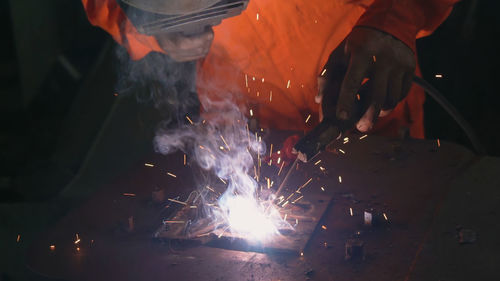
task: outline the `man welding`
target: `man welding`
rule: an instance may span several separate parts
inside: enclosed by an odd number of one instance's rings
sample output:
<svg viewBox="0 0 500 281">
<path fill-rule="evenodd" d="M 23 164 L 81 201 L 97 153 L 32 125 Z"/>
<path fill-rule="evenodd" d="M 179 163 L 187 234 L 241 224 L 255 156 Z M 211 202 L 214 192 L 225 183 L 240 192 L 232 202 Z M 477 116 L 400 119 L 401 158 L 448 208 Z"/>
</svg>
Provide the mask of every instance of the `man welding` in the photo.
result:
<svg viewBox="0 0 500 281">
<path fill-rule="evenodd" d="M 406 130 L 412 138 L 424 138 L 423 115 L 424 92 L 410 85 L 416 70 L 416 38 L 431 34 L 449 14 L 456 0 L 307 0 L 165 0 L 82 0 L 90 22 L 111 34 L 116 41 L 124 46 L 133 60 L 140 60 L 151 52 L 160 52 L 177 61 L 198 61 L 196 82 L 198 95 L 212 97 L 222 94 L 251 108 L 263 126 L 279 129 L 297 130 L 310 128 L 325 115 L 340 120 L 354 119 L 354 125 L 359 131 L 395 136 Z"/>
</svg>

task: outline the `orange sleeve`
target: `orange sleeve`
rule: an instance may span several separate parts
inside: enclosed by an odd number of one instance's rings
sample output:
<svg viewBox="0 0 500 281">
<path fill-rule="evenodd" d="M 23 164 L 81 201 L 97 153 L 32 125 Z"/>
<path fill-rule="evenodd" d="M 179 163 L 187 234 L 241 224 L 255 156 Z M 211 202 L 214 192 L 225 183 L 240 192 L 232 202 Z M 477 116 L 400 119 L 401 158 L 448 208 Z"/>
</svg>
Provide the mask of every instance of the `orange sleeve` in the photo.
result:
<svg viewBox="0 0 500 281">
<path fill-rule="evenodd" d="M 132 59 L 137 60 L 142 58 L 150 52 L 153 51 L 163 52 L 156 40 L 153 36 L 149 36 L 139 33 L 129 20 L 127 18 L 124 12 L 115 0 L 82 0 L 83 5 L 89 20 L 92 25 L 100 27 L 111 35 L 115 41 L 124 46 L 127 50 Z"/>
<path fill-rule="evenodd" d="M 454 4 L 460 0 L 375 0 L 357 22 L 356 26 L 365 26 L 375 28 L 390 34 L 402 41 L 415 51 L 416 47 L 415 39 L 421 37 L 431 34 L 447 17 L 450 13 Z"/>
</svg>

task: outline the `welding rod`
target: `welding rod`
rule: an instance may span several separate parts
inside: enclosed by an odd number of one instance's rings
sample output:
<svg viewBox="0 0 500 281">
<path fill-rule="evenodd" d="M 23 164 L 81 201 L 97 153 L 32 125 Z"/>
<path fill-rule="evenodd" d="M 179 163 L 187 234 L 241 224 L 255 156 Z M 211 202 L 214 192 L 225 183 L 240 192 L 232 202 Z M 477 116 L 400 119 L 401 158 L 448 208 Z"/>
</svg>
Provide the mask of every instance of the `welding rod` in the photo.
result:
<svg viewBox="0 0 500 281">
<path fill-rule="evenodd" d="M 284 186 L 292 172 L 299 159 L 298 157 L 297 157 L 291 166 L 276 192 L 276 197 L 279 197 L 279 195 Z"/>
</svg>

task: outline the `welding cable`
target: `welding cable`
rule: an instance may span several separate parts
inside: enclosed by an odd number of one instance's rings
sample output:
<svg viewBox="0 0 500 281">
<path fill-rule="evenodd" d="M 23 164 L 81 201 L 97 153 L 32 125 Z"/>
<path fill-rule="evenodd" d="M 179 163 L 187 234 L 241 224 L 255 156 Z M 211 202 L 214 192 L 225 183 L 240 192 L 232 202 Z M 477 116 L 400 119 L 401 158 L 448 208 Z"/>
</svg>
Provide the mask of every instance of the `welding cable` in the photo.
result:
<svg viewBox="0 0 500 281">
<path fill-rule="evenodd" d="M 447 100 L 443 94 L 422 78 L 414 75 L 413 82 L 420 87 L 433 99 L 452 117 L 465 133 L 469 139 L 473 147 L 477 154 L 481 155 L 485 155 L 485 150 L 475 132 L 467 121 L 463 117 L 455 107 Z"/>
</svg>

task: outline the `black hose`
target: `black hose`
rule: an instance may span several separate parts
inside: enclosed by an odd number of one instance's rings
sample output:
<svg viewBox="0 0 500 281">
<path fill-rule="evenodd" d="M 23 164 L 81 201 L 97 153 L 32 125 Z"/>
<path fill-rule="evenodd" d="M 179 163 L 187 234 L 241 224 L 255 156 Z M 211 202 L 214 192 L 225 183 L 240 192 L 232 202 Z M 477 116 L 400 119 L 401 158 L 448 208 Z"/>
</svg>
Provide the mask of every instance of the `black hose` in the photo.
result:
<svg viewBox="0 0 500 281">
<path fill-rule="evenodd" d="M 473 147 L 477 154 L 482 155 L 486 154 L 485 150 L 474 131 L 470 125 L 462 116 L 456 108 L 435 88 L 426 81 L 420 77 L 414 76 L 413 82 L 420 87 L 432 98 L 453 118 L 462 129 L 465 133 L 469 139 Z"/>
</svg>

